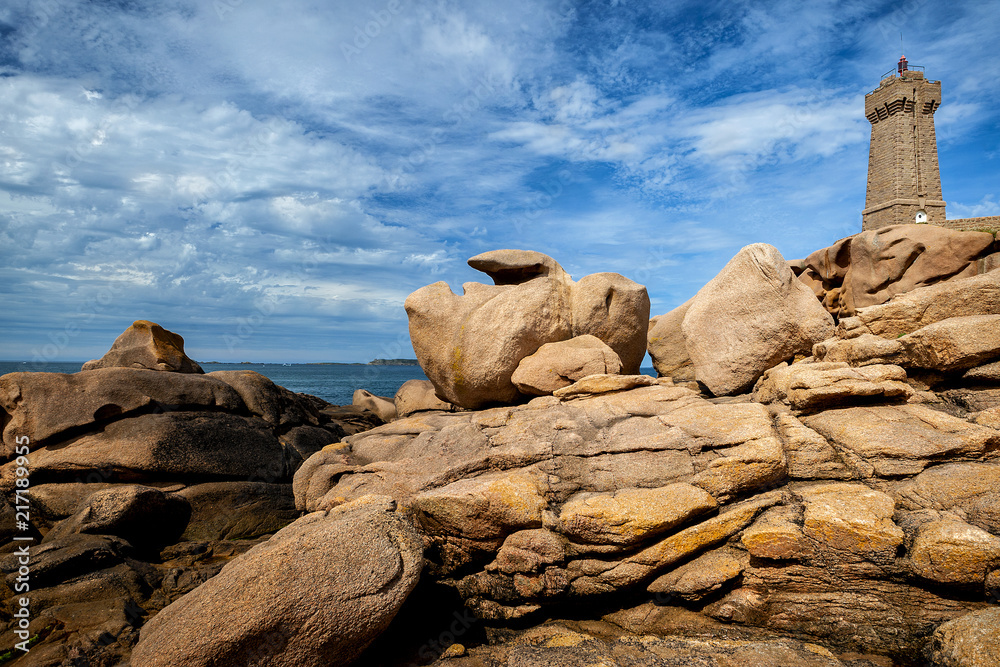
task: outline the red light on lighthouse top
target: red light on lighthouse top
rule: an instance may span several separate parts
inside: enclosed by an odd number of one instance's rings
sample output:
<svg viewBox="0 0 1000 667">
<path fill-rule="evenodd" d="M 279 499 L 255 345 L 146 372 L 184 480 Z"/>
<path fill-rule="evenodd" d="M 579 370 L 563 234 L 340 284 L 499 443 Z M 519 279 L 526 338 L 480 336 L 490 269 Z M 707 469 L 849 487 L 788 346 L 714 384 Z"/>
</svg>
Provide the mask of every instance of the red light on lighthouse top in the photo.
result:
<svg viewBox="0 0 1000 667">
<path fill-rule="evenodd" d="M 904 54 L 900 59 L 898 63 L 897 68 L 899 74 L 901 77 L 903 72 L 908 71 L 908 63 Z"/>
</svg>

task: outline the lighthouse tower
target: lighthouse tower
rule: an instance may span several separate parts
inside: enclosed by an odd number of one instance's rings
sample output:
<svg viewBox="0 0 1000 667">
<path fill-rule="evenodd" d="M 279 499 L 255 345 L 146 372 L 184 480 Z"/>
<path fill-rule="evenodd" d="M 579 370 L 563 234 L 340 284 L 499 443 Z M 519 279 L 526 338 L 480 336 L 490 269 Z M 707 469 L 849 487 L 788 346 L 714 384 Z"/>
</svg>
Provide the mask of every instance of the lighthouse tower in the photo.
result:
<svg viewBox="0 0 1000 667">
<path fill-rule="evenodd" d="M 945 202 L 942 197 L 934 123 L 934 114 L 941 102 L 940 81 L 925 80 L 923 71 L 911 70 L 904 55 L 897 65 L 896 72 L 885 75 L 877 89 L 865 96 L 865 114 L 871 125 L 871 136 L 866 203 L 862 215 L 862 230 L 878 229 L 885 226 L 908 223 L 945 223 Z"/>
</svg>

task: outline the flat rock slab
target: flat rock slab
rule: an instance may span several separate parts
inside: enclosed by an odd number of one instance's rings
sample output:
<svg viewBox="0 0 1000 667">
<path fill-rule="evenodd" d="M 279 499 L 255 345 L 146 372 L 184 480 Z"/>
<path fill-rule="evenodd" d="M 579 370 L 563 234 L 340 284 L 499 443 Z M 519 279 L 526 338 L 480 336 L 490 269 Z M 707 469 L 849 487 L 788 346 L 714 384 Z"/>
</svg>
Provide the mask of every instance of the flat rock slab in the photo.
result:
<svg viewBox="0 0 1000 667">
<path fill-rule="evenodd" d="M 576 541 L 610 544 L 632 544 L 673 528 L 696 516 L 717 508 L 718 504 L 710 494 L 697 487 L 687 484 L 679 483 L 653 489 L 627 489 L 611 494 L 588 494 L 572 499 L 563 506 L 559 519 L 561 532 Z"/>
<path fill-rule="evenodd" d="M 893 477 L 917 474 L 932 462 L 965 458 L 977 458 L 1000 447 L 1000 431 L 976 425 L 922 405 L 911 405 L 862 407 L 830 410 L 802 419 L 805 425 L 821 434 L 850 459 L 848 463 L 853 465 L 861 476 Z"/>
<path fill-rule="evenodd" d="M 645 375 L 623 375 L 595 374 L 583 378 L 567 386 L 553 391 L 553 395 L 559 398 L 568 398 L 573 396 L 598 394 L 626 390 L 642 386 L 651 386 L 657 384 L 656 379 Z"/>
<path fill-rule="evenodd" d="M 904 369 L 895 365 L 870 365 L 852 369 L 847 362 L 820 362 L 816 363 L 782 364 L 767 371 L 754 388 L 754 399 L 763 403 L 784 402 L 795 410 L 803 411 L 829 408 L 835 406 L 877 402 L 904 401 L 915 393 L 905 382 L 907 375 Z"/>
<path fill-rule="evenodd" d="M 747 566 L 746 555 L 735 549 L 722 548 L 707 553 L 654 580 L 647 588 L 648 592 L 671 596 L 677 596 L 685 600 L 699 600 L 721 589 L 724 585 L 738 577 Z"/>
<path fill-rule="evenodd" d="M 967 510 L 982 496 L 995 492 L 1000 488 L 1000 463 L 958 462 L 935 466 L 900 484 L 896 492 L 902 506 L 908 509 L 924 509 L 947 510 L 957 506 Z"/>
<path fill-rule="evenodd" d="M 889 302 L 858 309 L 854 318 L 843 318 L 838 326 L 837 335 L 843 338 L 852 338 L 867 332 L 889 339 L 894 339 L 926 326 L 949 318 L 977 315 L 1000 314 L 1000 272 L 995 271 L 975 276 L 949 280 L 936 284 L 918 288 L 895 296 Z"/>
<path fill-rule="evenodd" d="M 48 373 L 10 373 L 0 377 L 0 408 L 11 416 L 3 430 L 4 454 L 8 458 L 13 454 L 16 438 L 27 436 L 33 448 L 43 445 L 47 439 L 69 430 L 90 427 L 97 429 L 100 425 L 142 409 L 156 409 L 203 408 L 239 412 L 246 409 L 238 393 L 222 380 L 201 375 L 173 373 L 127 368 L 106 368 L 70 374 Z"/>
<path fill-rule="evenodd" d="M 1000 315 L 974 315 L 976 316 L 954 317 L 926 326 L 898 339 L 904 347 L 908 365 L 923 368 L 947 372 L 971 368 L 1000 357 Z"/>
<path fill-rule="evenodd" d="M 285 474 L 284 454 L 281 446 L 266 423 L 257 418 L 245 418 L 224 413 L 173 412 L 158 414 L 148 414 L 113 422 L 100 432 L 83 436 L 55 445 L 45 445 L 31 454 L 32 476 L 40 483 L 49 479 L 77 480 L 97 471 L 104 481 L 165 479 L 180 480 L 187 478 L 208 476 L 279 481 Z M 15 479 L 16 461 L 0 467 L 0 486 L 12 489 Z"/>
<path fill-rule="evenodd" d="M 876 561 L 891 561 L 895 556 L 896 548 L 904 541 L 904 533 L 893 521 L 895 505 L 892 497 L 861 484 L 843 483 L 834 483 L 800 489 L 798 493 L 805 505 L 803 533 L 827 548 L 850 557 L 855 556 Z"/>
</svg>

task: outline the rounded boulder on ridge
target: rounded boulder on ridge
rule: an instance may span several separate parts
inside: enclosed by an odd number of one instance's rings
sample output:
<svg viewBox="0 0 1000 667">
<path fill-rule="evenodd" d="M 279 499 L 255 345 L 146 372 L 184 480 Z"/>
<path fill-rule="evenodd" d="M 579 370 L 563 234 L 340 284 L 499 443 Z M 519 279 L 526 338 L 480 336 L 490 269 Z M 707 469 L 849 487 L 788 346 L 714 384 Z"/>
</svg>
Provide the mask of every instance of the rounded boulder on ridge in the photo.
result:
<svg viewBox="0 0 1000 667">
<path fill-rule="evenodd" d="M 795 276 L 778 250 L 770 245 L 759 243 L 744 247 L 720 272 L 696 294 L 683 320 L 682 327 L 685 344 L 694 366 L 696 379 L 704 384 L 717 396 L 730 395 L 749 390 L 765 371 L 799 353 L 810 353 L 814 344 L 831 337 L 834 332 L 833 318 L 821 305 L 811 290 Z"/>
</svg>

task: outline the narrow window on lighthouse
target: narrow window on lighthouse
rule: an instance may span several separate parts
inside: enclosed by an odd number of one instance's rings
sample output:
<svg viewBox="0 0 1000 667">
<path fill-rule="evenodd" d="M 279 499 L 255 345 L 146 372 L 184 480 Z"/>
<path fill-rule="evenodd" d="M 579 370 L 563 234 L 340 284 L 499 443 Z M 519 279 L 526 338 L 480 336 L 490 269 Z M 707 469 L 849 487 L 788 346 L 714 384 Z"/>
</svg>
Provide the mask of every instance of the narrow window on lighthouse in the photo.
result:
<svg viewBox="0 0 1000 667">
<path fill-rule="evenodd" d="M 922 224 L 927 223 L 927 213 L 923 210 L 918 210 L 915 217 L 915 224 Z"/>
</svg>

